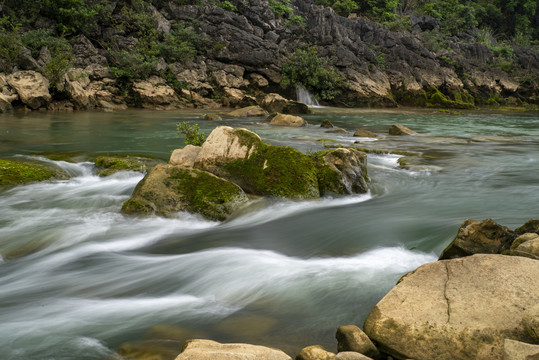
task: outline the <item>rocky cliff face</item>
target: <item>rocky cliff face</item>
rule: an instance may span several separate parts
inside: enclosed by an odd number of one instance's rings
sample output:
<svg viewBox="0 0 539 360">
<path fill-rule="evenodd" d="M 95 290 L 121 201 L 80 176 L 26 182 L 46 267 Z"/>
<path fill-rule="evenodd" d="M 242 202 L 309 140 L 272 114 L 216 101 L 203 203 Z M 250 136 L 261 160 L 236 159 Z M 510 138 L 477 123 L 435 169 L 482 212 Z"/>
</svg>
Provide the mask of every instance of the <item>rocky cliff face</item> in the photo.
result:
<svg viewBox="0 0 539 360">
<path fill-rule="evenodd" d="M 170 1 L 160 9 L 151 8 L 156 31 L 163 34 L 170 33 L 173 24 L 188 24 L 204 42 L 204 52 L 192 61 L 185 63 L 167 63 L 162 57 L 154 67 L 151 81 L 133 81 L 126 87 L 125 81 L 120 84 L 106 71 L 114 59 L 99 43 L 113 39 L 118 50 L 129 51 L 139 42 L 137 38 L 111 28 L 103 28 L 98 31 L 101 38 L 91 40 L 81 35 L 71 41 L 75 55 L 71 74 L 77 71 L 87 77 L 75 79 L 71 76 L 60 82 L 60 90 L 66 89 L 71 107 L 78 109 L 99 108 L 112 110 L 124 108 L 128 105 L 159 109 L 190 106 L 204 107 L 253 105 L 267 93 L 278 92 L 289 98 L 294 98 L 293 88 L 284 89 L 280 86 L 283 63 L 299 48 L 316 45 L 318 56 L 336 68 L 343 81 L 339 86 L 340 96 L 330 104 L 345 106 L 385 106 L 408 105 L 468 108 L 480 104 L 503 102 L 509 104 L 538 103 L 539 54 L 535 51 L 514 46 L 509 70 L 503 67 L 489 48 L 470 39 L 445 38 L 443 47 L 430 45 L 429 31 L 437 26 L 436 20 L 427 16 L 412 17 L 412 31 L 393 32 L 384 26 L 361 17 L 346 18 L 338 15 L 330 8 L 315 5 L 313 0 L 298 0 L 293 3 L 294 15 L 303 19 L 300 23 L 277 15 L 266 0 L 232 0 L 233 9 L 229 11 L 214 5 L 183 5 Z M 178 82 L 189 89 L 181 91 L 166 84 Z M 18 92 L 6 86 L 2 91 L 8 98 Z M 26 104 L 20 93 L 21 102 L 33 109 L 36 103 Z M 39 58 L 33 66 L 32 70 L 39 71 Z"/>
</svg>

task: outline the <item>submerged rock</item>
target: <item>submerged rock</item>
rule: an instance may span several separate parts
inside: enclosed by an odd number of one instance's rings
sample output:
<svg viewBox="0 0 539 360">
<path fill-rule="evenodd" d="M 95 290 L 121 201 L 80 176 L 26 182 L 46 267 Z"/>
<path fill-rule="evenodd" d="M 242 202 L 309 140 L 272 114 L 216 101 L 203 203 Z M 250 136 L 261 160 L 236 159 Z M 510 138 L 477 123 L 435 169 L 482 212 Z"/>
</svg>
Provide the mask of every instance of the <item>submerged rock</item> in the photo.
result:
<svg viewBox="0 0 539 360">
<path fill-rule="evenodd" d="M 247 107 L 234 110 L 223 115 L 230 117 L 239 117 L 241 118 L 246 117 L 250 117 L 267 116 L 268 112 L 259 106 L 255 105 L 253 106 L 249 106 Z"/>
<path fill-rule="evenodd" d="M 522 257 L 512 257 L 501 255 L 479 254 L 463 258 L 433 262 L 422 266 L 405 276 L 370 312 L 364 324 L 364 332 L 377 343 L 380 350 L 398 359 L 412 358 L 418 360 L 445 359 L 466 360 L 473 359 L 482 360 L 503 359 L 504 341 L 508 338 L 524 342 L 534 341 L 523 324 L 526 311 L 539 303 L 539 262 Z"/>
<path fill-rule="evenodd" d="M 277 113 L 269 116 L 265 121 L 269 121 L 270 125 L 279 126 L 302 127 L 307 125 L 307 123 L 302 117 L 293 115 Z"/>
<path fill-rule="evenodd" d="M 132 197 L 123 204 L 122 213 L 137 215 L 158 215 L 168 217 L 173 216 L 175 212 L 184 211 L 198 213 L 211 220 L 224 220 L 232 213 L 248 201 L 246 194 L 236 185 L 226 180 L 209 173 L 194 169 L 189 169 L 167 164 L 159 164 L 152 169 L 136 187 Z"/>
<path fill-rule="evenodd" d="M 176 357 L 176 360 L 213 360 L 217 359 L 224 360 L 253 359 L 276 360 L 291 360 L 293 359 L 280 350 L 275 349 L 262 346 L 246 344 L 223 344 L 209 340 L 202 340 L 196 339 L 187 341 L 184 345 L 181 354 Z"/>
<path fill-rule="evenodd" d="M 457 235 L 453 241 L 445 248 L 440 256 L 440 260 L 467 256 L 479 253 L 492 254 L 496 254 L 509 249 L 514 238 L 514 234 L 509 228 L 499 225 L 491 219 L 487 219 L 482 221 L 476 221 L 468 218 L 461 226 L 458 231 Z"/>
<path fill-rule="evenodd" d="M 0 187 L 3 186 L 16 185 L 31 182 L 42 181 L 56 178 L 59 179 L 64 179 L 69 176 L 61 169 L 53 165 L 43 162 L 28 160 L 12 160 L 0 159 Z"/>
<path fill-rule="evenodd" d="M 392 125 L 389 130 L 389 134 L 392 135 L 399 136 L 406 135 L 415 136 L 419 134 L 403 125 Z"/>
<path fill-rule="evenodd" d="M 358 129 L 358 130 L 354 132 L 353 136 L 356 137 L 361 137 L 376 138 L 380 137 L 379 135 L 367 130 L 363 129 Z"/>
</svg>

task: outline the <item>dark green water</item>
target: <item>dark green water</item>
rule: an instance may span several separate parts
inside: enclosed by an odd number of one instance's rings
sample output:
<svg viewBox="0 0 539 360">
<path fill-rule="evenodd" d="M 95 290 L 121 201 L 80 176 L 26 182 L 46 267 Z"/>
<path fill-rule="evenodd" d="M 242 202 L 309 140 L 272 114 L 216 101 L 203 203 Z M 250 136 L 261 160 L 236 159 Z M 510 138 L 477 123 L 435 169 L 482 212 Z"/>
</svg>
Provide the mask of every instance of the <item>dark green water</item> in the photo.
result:
<svg viewBox="0 0 539 360">
<path fill-rule="evenodd" d="M 219 123 L 201 120 L 201 112 L 166 112 L 132 111 L 117 113 L 96 113 L 0 115 L 0 156 L 34 155 L 44 151 L 74 151 L 88 154 L 137 153 L 168 159 L 171 150 L 184 145 L 174 129 L 177 122 L 195 120 L 207 134 L 217 125 L 250 128 L 269 143 L 292 146 L 304 151 L 322 150 L 322 143 L 350 145 L 375 149 L 421 153 L 424 157 L 408 170 L 397 168 L 397 155 L 369 154 L 370 194 L 305 202 L 278 201 L 254 203 L 225 223 L 209 222 L 189 214 L 179 214 L 177 219 L 134 219 L 119 214 L 119 210 L 143 175 L 138 173 L 123 173 L 107 178 L 95 177 L 92 164 L 55 162 L 74 175 L 73 179 L 22 186 L 0 192 L 0 344 L 5 359 L 104 359 L 123 343 L 143 338 L 153 326 L 173 326 L 179 353 L 182 338 L 205 337 L 219 341 L 257 343 L 281 348 L 293 355 L 304 346 L 321 343 L 329 350 L 336 351 L 335 330 L 341 324 L 362 324 L 370 309 L 394 284 L 401 275 L 427 262 L 434 261 L 466 218 L 484 219 L 489 217 L 511 229 L 539 216 L 539 114 L 459 114 L 317 109 L 317 114 L 307 116 L 308 128 L 283 128 L 266 125 L 262 119 L 228 119 Z M 425 135 L 417 137 L 383 137 L 376 141 L 350 136 L 359 127 L 385 135 L 391 124 L 403 124 Z M 348 131 L 348 135 L 327 134 L 318 125 L 326 118 Z"/>
</svg>

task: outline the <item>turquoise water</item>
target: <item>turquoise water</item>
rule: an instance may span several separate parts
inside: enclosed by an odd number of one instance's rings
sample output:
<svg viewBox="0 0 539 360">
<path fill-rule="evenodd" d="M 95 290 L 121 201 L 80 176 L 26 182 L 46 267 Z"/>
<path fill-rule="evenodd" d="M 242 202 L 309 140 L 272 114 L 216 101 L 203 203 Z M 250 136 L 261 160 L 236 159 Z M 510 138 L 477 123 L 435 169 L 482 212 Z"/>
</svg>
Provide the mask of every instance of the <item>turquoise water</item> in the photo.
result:
<svg viewBox="0 0 539 360">
<path fill-rule="evenodd" d="M 166 344 L 179 352 L 184 338 L 210 338 L 218 341 L 257 343 L 281 348 L 293 355 L 304 346 L 320 344 L 335 352 L 334 330 L 342 324 L 362 324 L 370 309 L 403 274 L 427 262 L 434 261 L 466 218 L 484 219 L 489 217 L 512 229 L 539 215 L 539 115 L 476 113 L 457 115 L 422 112 L 318 109 L 316 114 L 305 116 L 310 125 L 305 128 L 270 127 L 262 118 L 204 121 L 198 111 L 93 113 L 57 113 L 5 114 L 0 117 L 0 157 L 33 156 L 44 151 L 81 152 L 80 163 L 53 162 L 74 176 L 70 179 L 15 187 L 0 192 L 0 344 L 5 359 L 106 359 L 125 342 L 134 343 L 159 326 L 173 327 L 175 336 Z M 387 152 L 369 154 L 370 190 L 368 194 L 315 201 L 256 201 L 224 223 L 209 222 L 191 214 L 180 214 L 174 219 L 125 217 L 118 212 L 144 174 L 125 172 L 104 179 L 96 176 L 92 163 L 84 161 L 87 154 L 136 153 L 167 159 L 173 149 L 184 145 L 176 133 L 177 121 L 196 121 L 207 134 L 217 125 L 249 128 L 261 135 L 265 142 L 292 146 L 302 151 L 317 151 L 325 145 L 353 145 Z M 408 169 L 397 168 L 399 156 L 387 151 L 413 152 L 424 156 Z M 392 137 L 386 135 L 391 124 L 404 124 L 423 135 L 416 137 Z M 325 118 L 349 132 L 345 135 L 328 134 L 319 125 Z M 385 135 L 376 140 L 350 136 L 359 127 Z"/>
</svg>

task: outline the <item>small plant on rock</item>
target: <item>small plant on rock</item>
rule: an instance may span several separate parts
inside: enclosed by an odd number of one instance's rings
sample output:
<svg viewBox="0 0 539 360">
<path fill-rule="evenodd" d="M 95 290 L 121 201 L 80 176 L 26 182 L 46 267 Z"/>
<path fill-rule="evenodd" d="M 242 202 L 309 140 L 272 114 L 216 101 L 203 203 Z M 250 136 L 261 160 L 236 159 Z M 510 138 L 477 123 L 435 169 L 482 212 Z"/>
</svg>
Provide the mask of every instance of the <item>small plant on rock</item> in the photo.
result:
<svg viewBox="0 0 539 360">
<path fill-rule="evenodd" d="M 200 131 L 198 124 L 189 122 L 182 122 L 177 124 L 178 135 L 183 134 L 185 137 L 185 143 L 196 146 L 201 146 L 206 139 L 206 135 Z"/>
</svg>

